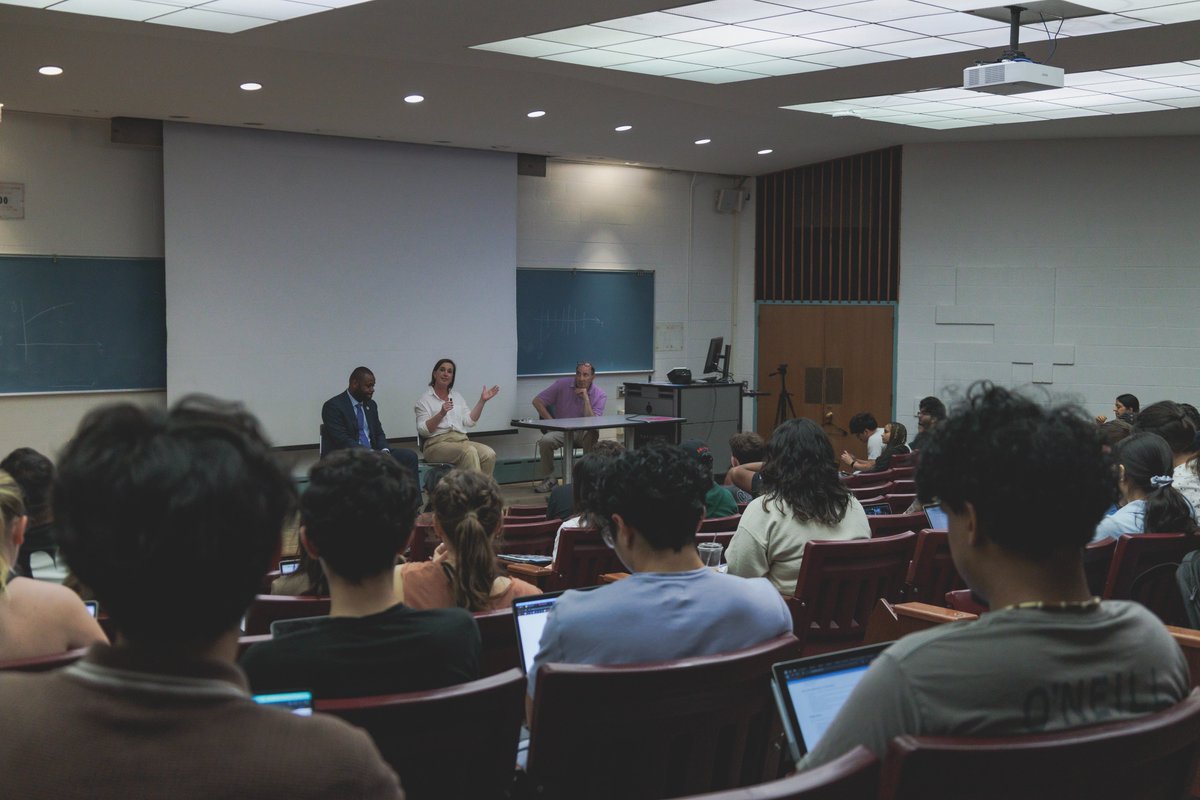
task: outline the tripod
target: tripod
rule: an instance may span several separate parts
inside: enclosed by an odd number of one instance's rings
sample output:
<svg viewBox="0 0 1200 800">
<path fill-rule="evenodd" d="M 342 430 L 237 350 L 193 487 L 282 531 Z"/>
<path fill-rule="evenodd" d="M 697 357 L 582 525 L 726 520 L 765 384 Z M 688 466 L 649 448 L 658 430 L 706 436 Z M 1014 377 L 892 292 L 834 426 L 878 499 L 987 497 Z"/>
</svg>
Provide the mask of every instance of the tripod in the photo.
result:
<svg viewBox="0 0 1200 800">
<path fill-rule="evenodd" d="M 786 384 L 786 379 L 788 368 L 788 364 L 780 364 L 776 372 L 769 373 L 768 377 L 780 376 L 781 386 L 777 406 L 777 412 L 775 418 L 776 428 L 784 422 L 797 416 L 791 397 Z"/>
</svg>

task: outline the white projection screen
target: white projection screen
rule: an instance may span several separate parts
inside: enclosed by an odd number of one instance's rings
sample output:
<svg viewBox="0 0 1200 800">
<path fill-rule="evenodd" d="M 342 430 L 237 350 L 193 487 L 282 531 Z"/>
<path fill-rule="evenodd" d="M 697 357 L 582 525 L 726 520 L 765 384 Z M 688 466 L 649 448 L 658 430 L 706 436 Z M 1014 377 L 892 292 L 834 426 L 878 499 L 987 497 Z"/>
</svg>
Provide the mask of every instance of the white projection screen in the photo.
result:
<svg viewBox="0 0 1200 800">
<path fill-rule="evenodd" d="M 515 156 L 509 154 L 181 124 L 165 124 L 163 151 L 169 402 L 193 391 L 241 401 L 261 419 L 276 446 L 316 443 L 322 402 L 345 388 L 350 371 L 360 363 L 375 371 L 382 424 L 390 438 L 415 434 L 413 407 L 439 357 L 453 358 L 459 367 L 456 388 L 473 404 L 484 383 L 501 385 L 501 394 L 487 405 L 478 430 L 503 429 L 514 414 L 516 353 L 515 286 L 517 190 Z"/>
</svg>

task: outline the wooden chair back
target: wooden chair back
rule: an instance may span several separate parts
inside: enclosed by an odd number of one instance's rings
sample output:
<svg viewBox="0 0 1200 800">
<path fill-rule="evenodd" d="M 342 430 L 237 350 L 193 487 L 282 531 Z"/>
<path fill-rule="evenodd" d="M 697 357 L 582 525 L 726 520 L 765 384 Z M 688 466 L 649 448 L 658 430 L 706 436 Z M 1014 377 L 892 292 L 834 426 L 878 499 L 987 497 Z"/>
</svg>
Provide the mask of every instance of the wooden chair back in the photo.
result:
<svg viewBox="0 0 1200 800">
<path fill-rule="evenodd" d="M 730 532 L 736 531 L 740 522 L 741 514 L 736 514 L 727 516 L 702 519 L 697 532 L 701 534 L 707 533 Z"/>
<path fill-rule="evenodd" d="M 473 616 L 481 635 L 480 677 L 485 677 L 501 673 L 509 669 L 520 667 L 520 658 L 512 610 L 510 608 L 494 611 L 473 612 Z"/>
<path fill-rule="evenodd" d="M 918 534 L 908 532 L 889 537 L 844 541 L 811 541 L 805 548 L 794 596 L 786 599 L 793 615 L 794 631 L 802 646 L 805 655 L 852 647 L 862 642 L 870 614 L 880 598 L 899 603 Z"/>
<path fill-rule="evenodd" d="M 547 578 L 546 591 L 553 591 L 599 585 L 601 574 L 621 571 L 625 568 L 613 549 L 605 544 L 599 531 L 594 528 L 564 528 L 560 537 L 555 561 L 552 565 L 552 574 Z"/>
<path fill-rule="evenodd" d="M 1123 535 L 1118 539 L 1103 593 L 1104 599 L 1126 599 L 1140 602 L 1156 614 L 1167 624 L 1186 625 L 1187 621 L 1183 606 L 1181 593 L 1175 581 L 1175 569 L 1165 565 L 1178 566 L 1183 557 L 1200 543 L 1200 539 L 1182 534 L 1139 534 Z"/>
<path fill-rule="evenodd" d="M 890 463 L 892 468 L 912 466 L 915 467 L 918 456 L 918 451 L 911 451 L 906 453 L 897 453 L 892 456 Z"/>
<path fill-rule="evenodd" d="M 428 800 L 432 798 L 507 798 L 512 784 L 524 705 L 525 675 L 516 668 L 498 674 L 443 689 L 362 698 L 317 700 L 313 707 L 319 712 L 332 714 L 368 731 L 386 761 L 395 769 L 408 800 Z"/>
<path fill-rule="evenodd" d="M 936 605 L 944 605 L 946 593 L 958 589 L 965 589 L 966 585 L 958 574 L 950 552 L 947 531 L 924 529 L 919 532 L 912 561 L 907 574 L 906 600 Z"/>
<path fill-rule="evenodd" d="M 546 519 L 547 507 L 545 504 L 532 504 L 530 505 L 513 505 L 508 507 L 505 512 L 505 516 L 515 518 L 520 517 L 531 518 L 535 519 L 539 518 Z"/>
<path fill-rule="evenodd" d="M 1107 538 L 1098 542 L 1090 543 L 1084 547 L 1083 562 L 1089 590 L 1095 596 L 1102 596 L 1110 569 L 1117 542 L 1111 538 Z"/>
<path fill-rule="evenodd" d="M 408 562 L 421 562 L 430 560 L 433 556 L 436 548 L 440 541 L 433 529 L 432 524 L 415 523 L 411 532 L 404 555 Z"/>
<path fill-rule="evenodd" d="M 553 551 L 555 536 L 563 520 L 553 519 L 522 523 L 504 524 L 498 537 L 495 541 L 497 554 L 551 555 Z"/>
<path fill-rule="evenodd" d="M 894 462 L 895 456 L 893 456 L 893 462 L 890 469 L 893 480 L 912 480 L 915 473 L 915 466 L 899 465 Z"/>
<path fill-rule="evenodd" d="M 897 514 L 905 513 L 916 499 L 916 493 L 890 493 L 884 497 L 891 507 L 892 513 Z"/>
<path fill-rule="evenodd" d="M 245 635 L 269 634 L 271 622 L 278 620 L 328 615 L 330 608 L 330 597 L 275 595 L 260 595 L 256 596 L 246 613 L 244 627 Z"/>
<path fill-rule="evenodd" d="M 546 798 L 648 800 L 751 785 L 777 777 L 780 761 L 778 738 L 781 730 L 770 687 L 770 664 L 796 656 L 796 639 L 787 634 L 747 649 L 731 653 L 648 664 L 621 666 L 545 664 L 539 673 L 533 702 L 527 770 L 532 796 Z"/>
<path fill-rule="evenodd" d="M 891 536 L 901 533 L 910 531 L 914 533 L 927 527 L 928 521 L 924 511 L 907 514 L 868 515 L 867 519 L 871 529 L 872 538 Z"/>
<path fill-rule="evenodd" d="M 897 493 L 916 493 L 915 480 L 909 479 L 897 479 L 893 481 L 893 491 Z"/>
<path fill-rule="evenodd" d="M 843 476 L 842 481 L 845 486 L 851 489 L 868 487 L 869 486 L 880 486 L 891 481 L 892 479 L 890 470 L 884 470 L 877 472 L 866 472 Z"/>
<path fill-rule="evenodd" d="M 1096 800 L 1176 800 L 1186 795 L 1200 750 L 1200 693 L 1193 692 L 1188 698 L 1166 710 L 1127 721 L 1084 727 L 1056 733 L 1001 738 L 900 736 L 892 740 L 884 763 L 880 800 L 998 800 L 1003 797 L 1042 800 L 1075 797 Z"/>
<path fill-rule="evenodd" d="M 778 780 L 754 786 L 690 796 L 679 800 L 861 800 L 875 797 L 879 782 L 880 762 L 866 747 L 859 745 L 841 757 L 815 768 Z"/>
<path fill-rule="evenodd" d="M 865 500 L 884 496 L 888 494 L 892 491 L 894 484 L 890 482 L 862 487 L 848 487 L 850 493 L 854 496 L 861 502 Z"/>
<path fill-rule="evenodd" d="M 87 653 L 88 647 L 83 647 L 59 653 L 9 660 L 0 662 L 0 671 L 35 672 L 42 672 L 51 671 L 72 664 L 82 658 Z"/>
</svg>

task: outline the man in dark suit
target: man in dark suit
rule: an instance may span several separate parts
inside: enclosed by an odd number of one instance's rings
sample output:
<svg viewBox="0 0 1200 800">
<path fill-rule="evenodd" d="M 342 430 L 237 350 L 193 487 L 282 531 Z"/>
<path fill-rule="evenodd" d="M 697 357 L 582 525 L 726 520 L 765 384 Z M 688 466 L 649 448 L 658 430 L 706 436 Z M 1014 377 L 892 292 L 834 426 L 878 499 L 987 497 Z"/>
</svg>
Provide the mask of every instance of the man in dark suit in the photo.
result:
<svg viewBox="0 0 1200 800">
<path fill-rule="evenodd" d="M 322 409 L 322 456 L 339 449 L 362 447 L 391 453 L 402 465 L 411 469 L 414 475 L 418 475 L 418 457 L 414 452 L 405 449 L 391 450 L 379 419 L 378 405 L 371 400 L 375 390 L 376 379 L 372 371 L 364 366 L 358 366 L 351 372 L 347 391 L 339 394 L 325 402 Z"/>
</svg>

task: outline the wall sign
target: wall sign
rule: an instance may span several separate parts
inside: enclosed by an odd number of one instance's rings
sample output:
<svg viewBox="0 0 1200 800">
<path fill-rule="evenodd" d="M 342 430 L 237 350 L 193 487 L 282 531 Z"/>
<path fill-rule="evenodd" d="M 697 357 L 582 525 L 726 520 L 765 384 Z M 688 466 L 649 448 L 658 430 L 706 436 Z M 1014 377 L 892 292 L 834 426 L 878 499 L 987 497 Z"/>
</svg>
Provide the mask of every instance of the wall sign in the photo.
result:
<svg viewBox="0 0 1200 800">
<path fill-rule="evenodd" d="M 24 183 L 0 183 L 0 219 L 24 219 Z"/>
</svg>

